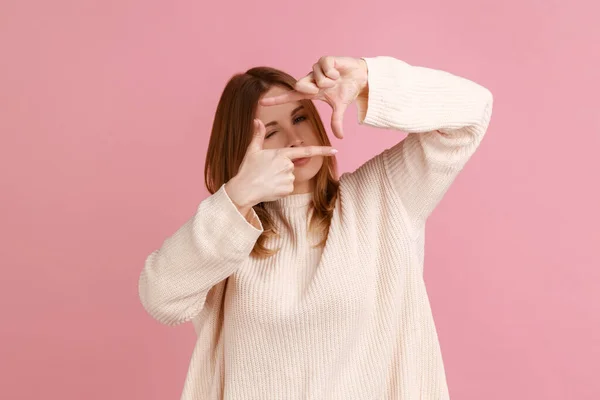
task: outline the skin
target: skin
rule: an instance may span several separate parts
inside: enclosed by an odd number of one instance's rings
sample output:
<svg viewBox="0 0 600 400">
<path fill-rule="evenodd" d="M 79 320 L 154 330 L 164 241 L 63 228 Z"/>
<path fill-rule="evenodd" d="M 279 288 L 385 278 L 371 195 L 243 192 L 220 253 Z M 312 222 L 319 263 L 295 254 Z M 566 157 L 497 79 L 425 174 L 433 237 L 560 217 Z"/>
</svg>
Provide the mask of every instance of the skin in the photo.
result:
<svg viewBox="0 0 600 400">
<path fill-rule="evenodd" d="M 274 106 L 265 106 L 259 105 L 256 114 L 256 118 L 260 119 L 265 126 L 274 120 L 275 124 L 267 127 L 263 145 L 263 149 L 276 149 L 288 147 L 315 146 L 323 145 L 312 128 L 310 121 L 308 121 L 306 111 L 302 109 L 292 112 L 302 105 L 298 100 Z M 307 164 L 295 166 L 293 172 L 295 177 L 293 194 L 308 193 L 314 189 L 315 177 L 323 164 L 323 156 L 318 155 L 309 158 Z M 270 89 L 263 97 L 267 98 L 279 96 L 289 92 L 284 88 L 276 86 Z"/>
<path fill-rule="evenodd" d="M 272 87 L 259 101 L 255 122 L 255 134 L 239 173 L 226 184 L 226 190 L 242 214 L 249 218 L 251 207 L 261 201 L 271 201 L 276 198 L 291 194 L 307 193 L 314 189 L 315 176 L 323 164 L 323 157 L 335 154 L 331 149 L 320 145 L 318 137 L 308 122 L 301 117 L 305 115 L 302 110 L 291 112 L 299 106 L 299 99 L 310 99 L 324 101 L 332 107 L 331 129 L 337 138 L 343 139 L 343 115 L 348 106 L 359 96 L 368 97 L 368 73 L 366 61 L 359 58 L 326 56 L 321 58 L 313 66 L 312 72 L 296 82 L 294 89 L 290 91 L 279 87 Z M 291 162 L 310 154 L 308 162 L 301 166 Z M 270 171 L 261 168 L 268 168 L 270 161 L 276 170 Z M 255 182 L 260 182 L 258 188 Z"/>
</svg>

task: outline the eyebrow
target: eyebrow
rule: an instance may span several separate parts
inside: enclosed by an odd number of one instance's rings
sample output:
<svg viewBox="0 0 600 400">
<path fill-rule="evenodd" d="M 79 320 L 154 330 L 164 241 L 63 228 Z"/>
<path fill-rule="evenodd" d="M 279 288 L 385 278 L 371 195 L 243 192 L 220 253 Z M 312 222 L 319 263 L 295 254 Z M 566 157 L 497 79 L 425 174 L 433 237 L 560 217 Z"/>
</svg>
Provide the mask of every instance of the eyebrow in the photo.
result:
<svg viewBox="0 0 600 400">
<path fill-rule="evenodd" d="M 295 113 L 301 109 L 305 108 L 303 107 L 305 106 L 301 105 L 299 106 L 293 110 L 292 111 L 290 115 L 294 115 Z M 265 127 L 268 127 L 273 125 L 277 125 L 279 123 L 276 121 L 272 121 L 265 125 Z"/>
</svg>

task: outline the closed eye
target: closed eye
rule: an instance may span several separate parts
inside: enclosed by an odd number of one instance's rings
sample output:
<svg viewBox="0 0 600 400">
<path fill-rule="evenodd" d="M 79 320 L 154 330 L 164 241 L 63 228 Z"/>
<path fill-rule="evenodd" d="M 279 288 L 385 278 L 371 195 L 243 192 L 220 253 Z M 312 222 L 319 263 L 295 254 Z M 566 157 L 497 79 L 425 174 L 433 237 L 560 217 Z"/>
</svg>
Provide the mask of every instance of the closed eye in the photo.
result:
<svg viewBox="0 0 600 400">
<path fill-rule="evenodd" d="M 306 116 L 302 116 L 304 115 L 296 117 L 293 121 L 294 125 L 302 122 L 306 120 L 307 119 Z M 274 131 L 270 133 L 265 137 L 267 139 L 274 135 L 274 134 L 278 132 L 279 131 Z"/>
</svg>

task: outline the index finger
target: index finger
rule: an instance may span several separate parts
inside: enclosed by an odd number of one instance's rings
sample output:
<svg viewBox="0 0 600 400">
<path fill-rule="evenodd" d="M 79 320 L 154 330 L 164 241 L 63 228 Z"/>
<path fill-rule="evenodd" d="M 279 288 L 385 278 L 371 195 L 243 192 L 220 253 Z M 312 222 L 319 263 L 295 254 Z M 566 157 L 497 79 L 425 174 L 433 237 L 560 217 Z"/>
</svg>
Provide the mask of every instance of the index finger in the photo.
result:
<svg viewBox="0 0 600 400">
<path fill-rule="evenodd" d="M 301 93 L 294 90 L 292 90 L 282 95 L 265 98 L 263 98 L 258 102 L 264 106 L 271 106 L 283 104 L 300 100 L 309 99 L 315 96 L 314 94 Z"/>
<path fill-rule="evenodd" d="M 284 156 L 292 160 L 296 159 L 317 156 L 332 156 L 338 152 L 337 150 L 330 146 L 307 146 L 303 147 L 283 148 L 278 150 L 279 154 Z"/>
</svg>

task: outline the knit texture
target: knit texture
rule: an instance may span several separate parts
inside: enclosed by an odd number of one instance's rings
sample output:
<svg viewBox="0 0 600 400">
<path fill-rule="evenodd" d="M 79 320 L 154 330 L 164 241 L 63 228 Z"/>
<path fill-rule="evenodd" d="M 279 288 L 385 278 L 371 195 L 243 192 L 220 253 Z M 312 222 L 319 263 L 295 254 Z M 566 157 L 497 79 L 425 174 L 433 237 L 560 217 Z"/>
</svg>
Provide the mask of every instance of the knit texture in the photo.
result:
<svg viewBox="0 0 600 400">
<path fill-rule="evenodd" d="M 302 399 L 376 400 L 386 399 L 437 400 L 449 398 L 441 352 L 423 277 L 424 223 L 481 141 L 490 120 L 493 100 L 490 91 L 474 82 L 443 71 L 413 66 L 389 56 L 367 58 L 369 90 L 368 97 L 357 99 L 359 124 L 408 132 L 406 138 L 340 178 L 340 190 L 325 248 L 312 248 L 320 239 L 307 231 L 312 193 L 292 195 L 266 204 L 282 236 L 267 243 L 267 247 L 282 249 L 277 255 L 262 260 L 249 255 L 263 228 L 254 211 L 250 223 L 240 214 L 223 187 L 200 203 L 194 215 L 147 258 L 138 283 L 141 302 L 151 316 L 168 326 L 192 321 L 198 336 L 183 389 L 182 400 L 226 399 L 289 400 Z M 293 230 L 285 230 L 282 219 L 288 219 Z"/>
</svg>

